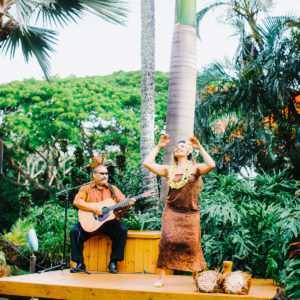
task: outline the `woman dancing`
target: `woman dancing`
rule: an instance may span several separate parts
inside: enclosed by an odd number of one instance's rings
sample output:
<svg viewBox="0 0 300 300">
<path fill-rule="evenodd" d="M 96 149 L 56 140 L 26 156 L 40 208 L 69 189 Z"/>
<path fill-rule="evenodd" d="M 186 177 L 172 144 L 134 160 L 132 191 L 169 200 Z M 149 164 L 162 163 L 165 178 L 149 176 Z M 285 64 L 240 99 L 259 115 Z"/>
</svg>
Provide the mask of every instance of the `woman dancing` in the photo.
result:
<svg viewBox="0 0 300 300">
<path fill-rule="evenodd" d="M 172 269 L 193 272 L 194 280 L 199 270 L 207 269 L 206 264 L 201 246 L 201 232 L 198 199 L 202 181 L 200 176 L 209 173 L 215 166 L 215 162 L 199 143 L 198 139 L 194 136 L 187 141 L 179 141 L 173 153 L 173 160 L 172 165 L 162 165 L 155 163 L 155 158 L 160 149 L 166 146 L 169 141 L 167 134 L 161 137 L 157 145 L 148 155 L 143 162 L 144 166 L 157 175 L 166 177 L 170 188 L 162 216 L 162 228 L 161 237 L 159 245 L 159 254 L 157 263 L 157 267 L 161 269 L 160 280 L 152 285 L 162 287 L 165 283 L 165 269 Z M 204 163 L 196 163 L 193 157 L 192 152 L 193 148 L 198 149 L 204 160 Z"/>
</svg>

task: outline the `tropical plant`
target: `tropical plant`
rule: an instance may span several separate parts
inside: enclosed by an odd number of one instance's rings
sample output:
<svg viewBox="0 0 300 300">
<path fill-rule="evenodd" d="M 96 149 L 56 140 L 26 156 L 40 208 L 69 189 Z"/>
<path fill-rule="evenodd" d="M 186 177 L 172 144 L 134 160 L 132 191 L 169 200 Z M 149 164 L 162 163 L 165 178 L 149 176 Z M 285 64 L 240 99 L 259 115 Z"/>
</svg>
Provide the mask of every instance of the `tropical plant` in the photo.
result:
<svg viewBox="0 0 300 300">
<path fill-rule="evenodd" d="M 158 190 L 157 183 L 157 176 L 143 166 L 143 161 L 150 151 L 150 150 L 154 148 L 154 135 L 155 131 L 154 127 L 155 115 L 155 18 L 154 0 L 142 0 L 141 3 L 141 101 L 140 124 L 140 156 L 142 177 L 144 190 L 153 191 L 157 194 Z"/>
<path fill-rule="evenodd" d="M 125 219 L 122 220 L 123 222 L 129 230 L 161 230 L 161 215 L 162 211 L 160 208 L 159 212 L 156 208 L 155 211 L 150 211 L 143 213 L 139 211 L 137 212 L 133 211 L 133 210 L 129 212 Z"/>
<path fill-rule="evenodd" d="M 74 1 L 58 0 L 4 0 L 0 2 L 0 44 L 4 53 L 10 52 L 11 59 L 14 57 L 16 49 L 20 44 L 26 63 L 33 55 L 36 58 L 46 78 L 50 79 L 50 69 L 49 54 L 54 51 L 53 47 L 57 40 L 56 38 L 57 32 L 46 28 L 48 26 L 63 26 L 82 17 L 84 12 L 90 12 L 111 23 L 124 24 L 128 10 L 124 1 L 116 0 L 96 0 L 92 1 L 84 0 L 72 0 Z M 34 22 L 42 25 L 42 27 L 31 26 Z"/>
<path fill-rule="evenodd" d="M 117 170 L 112 176 L 112 182 L 121 190 L 124 195 L 133 197 L 142 194 L 144 190 L 143 182 L 142 177 L 143 179 L 143 175 L 140 170 L 140 169 L 132 166 L 128 166 L 122 171 Z M 133 208 L 137 213 L 139 211 L 144 212 L 150 209 L 157 204 L 157 199 L 151 197 L 145 199 L 143 198 L 136 202 Z"/>
<path fill-rule="evenodd" d="M 23 229 L 19 228 L 18 235 L 25 237 L 30 228 L 34 227 L 36 231 L 39 243 L 38 264 L 47 266 L 59 263 L 63 256 L 64 234 L 63 236 L 64 228 L 64 214 L 65 216 L 64 208 L 54 203 L 49 203 L 39 207 L 33 207 L 29 212 L 26 218 L 18 220 L 16 224 L 22 224 Z M 68 215 L 67 232 L 69 232 L 71 228 L 78 221 L 76 209 L 68 209 Z M 23 237 L 24 253 L 29 253 L 27 243 Z M 70 243 L 67 237 L 67 253 L 70 253 Z M 11 236 L 15 236 L 13 229 L 12 234 L 8 233 L 6 236 L 9 238 Z M 18 225 L 14 225 L 12 229 L 16 227 Z"/>
<path fill-rule="evenodd" d="M 288 249 L 290 254 L 289 255 L 288 259 L 285 263 L 284 277 L 283 281 L 285 285 L 285 291 L 290 298 L 294 299 L 299 299 L 300 295 L 299 287 L 300 285 L 299 273 L 300 267 L 300 254 L 299 256 L 300 250 L 300 242 L 297 242 L 290 245 L 289 245 Z"/>
<path fill-rule="evenodd" d="M 263 12 L 267 12 L 274 4 L 273 0 L 269 1 L 257 0 L 230 0 L 226 1 L 213 1 L 213 3 L 203 8 L 198 12 L 196 17 L 197 21 L 197 34 L 200 38 L 199 27 L 202 20 L 206 14 L 218 8 L 226 8 L 225 12 L 225 16 L 223 16 L 222 21 L 231 24 L 237 30 L 237 34 L 241 35 L 241 37 L 245 36 L 245 22 L 247 22 L 251 31 L 255 43 L 260 47 L 262 46 L 263 42 L 260 34 L 258 29 L 257 20 L 259 13 Z M 251 43 L 250 48 L 252 48 Z"/>
<path fill-rule="evenodd" d="M 300 76 L 298 71 L 300 67 L 299 28 L 299 22 L 290 17 L 269 17 L 263 21 L 263 26 L 257 26 L 263 42 L 262 49 L 257 48 L 255 57 L 245 59 L 243 66 L 238 59 L 236 64 L 213 64 L 203 70 L 198 82 L 198 90 L 202 90 L 198 98 L 196 113 L 196 128 L 199 135 L 206 138 L 206 142 L 212 144 L 218 164 L 218 170 L 222 172 L 236 171 L 247 164 L 252 165 L 266 170 L 274 167 L 281 168 L 290 166 L 293 173 L 297 178 L 300 165 L 299 156 L 299 112 Z"/>
<path fill-rule="evenodd" d="M 27 222 L 23 219 L 18 219 L 16 223 L 14 224 L 13 225 L 8 233 L 5 233 L 2 237 L 9 241 L 20 245 L 27 246 L 27 242 L 26 237 L 27 233 L 33 226 Z"/>
<path fill-rule="evenodd" d="M 300 214 L 298 198 L 294 197 L 294 193 L 297 188 L 296 181 L 288 178 L 286 170 L 269 174 L 262 174 L 251 180 L 246 180 L 236 174 L 222 175 L 214 173 L 207 175 L 204 190 L 200 198 L 201 212 L 202 244 L 207 264 L 210 269 L 221 267 L 223 260 L 233 260 L 234 268 L 250 272 L 255 277 L 272 278 L 278 282 L 283 283 L 285 278 L 283 272 L 286 262 L 287 246 L 298 239 L 300 230 L 299 221 Z"/>
</svg>

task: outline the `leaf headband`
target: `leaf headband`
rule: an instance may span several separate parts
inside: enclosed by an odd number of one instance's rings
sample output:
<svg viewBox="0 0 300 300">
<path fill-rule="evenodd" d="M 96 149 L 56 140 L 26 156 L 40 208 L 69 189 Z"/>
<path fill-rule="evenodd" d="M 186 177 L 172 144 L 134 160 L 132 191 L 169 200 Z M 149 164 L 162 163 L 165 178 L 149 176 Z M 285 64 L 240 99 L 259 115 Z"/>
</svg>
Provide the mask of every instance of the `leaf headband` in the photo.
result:
<svg viewBox="0 0 300 300">
<path fill-rule="evenodd" d="M 102 158 L 99 154 L 95 157 L 93 157 L 93 159 L 94 163 L 89 164 L 86 166 L 94 167 L 94 168 L 100 165 L 106 166 L 107 167 L 111 165 L 112 164 L 106 164 L 110 162 L 109 161 L 105 161 L 105 158 L 109 155 L 104 155 Z"/>
</svg>

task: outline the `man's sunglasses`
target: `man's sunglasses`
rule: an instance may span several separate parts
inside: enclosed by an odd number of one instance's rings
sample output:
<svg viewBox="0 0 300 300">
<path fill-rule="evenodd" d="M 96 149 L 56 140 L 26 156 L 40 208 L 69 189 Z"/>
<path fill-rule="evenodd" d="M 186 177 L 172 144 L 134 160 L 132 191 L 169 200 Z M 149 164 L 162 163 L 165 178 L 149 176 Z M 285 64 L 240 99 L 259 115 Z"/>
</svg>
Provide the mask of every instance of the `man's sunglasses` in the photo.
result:
<svg viewBox="0 0 300 300">
<path fill-rule="evenodd" d="M 108 175 L 108 172 L 93 172 L 96 174 L 104 175 Z"/>
</svg>

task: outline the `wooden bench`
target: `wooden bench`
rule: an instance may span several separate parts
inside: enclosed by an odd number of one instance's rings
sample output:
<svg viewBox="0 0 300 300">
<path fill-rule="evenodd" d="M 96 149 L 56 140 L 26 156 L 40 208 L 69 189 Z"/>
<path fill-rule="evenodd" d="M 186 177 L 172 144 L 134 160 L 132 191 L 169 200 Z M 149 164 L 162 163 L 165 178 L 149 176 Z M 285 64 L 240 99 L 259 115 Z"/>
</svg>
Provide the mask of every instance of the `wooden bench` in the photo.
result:
<svg viewBox="0 0 300 300">
<path fill-rule="evenodd" d="M 124 260 L 118 263 L 118 271 L 122 273 L 146 272 L 147 273 L 159 273 L 159 269 L 156 268 L 156 264 L 158 256 L 158 248 L 161 232 L 159 231 L 141 231 L 129 230 L 128 233 L 125 249 Z M 112 243 L 109 237 L 101 234 L 92 237 L 84 243 L 84 260 L 87 270 L 92 271 L 105 272 L 109 271 L 107 267 L 110 261 L 111 245 Z M 168 274 L 173 274 L 173 272 L 169 270 Z M 73 262 L 71 266 L 75 265 Z"/>
</svg>

